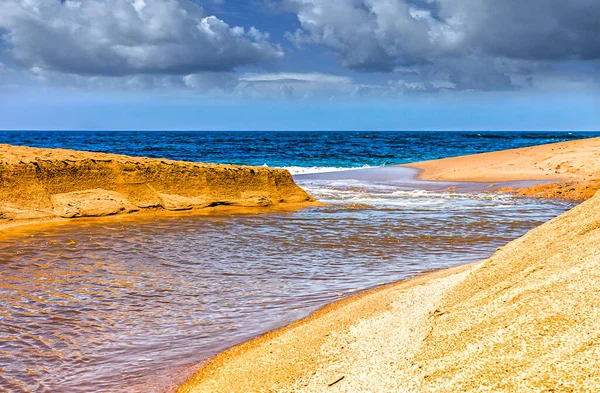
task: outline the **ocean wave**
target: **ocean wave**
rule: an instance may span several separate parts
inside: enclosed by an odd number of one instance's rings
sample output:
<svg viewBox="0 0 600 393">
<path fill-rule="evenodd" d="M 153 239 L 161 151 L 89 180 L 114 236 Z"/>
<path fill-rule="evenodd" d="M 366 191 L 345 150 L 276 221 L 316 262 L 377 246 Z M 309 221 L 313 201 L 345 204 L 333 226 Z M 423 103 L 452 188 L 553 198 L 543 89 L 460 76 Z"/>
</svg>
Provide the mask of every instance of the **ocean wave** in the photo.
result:
<svg viewBox="0 0 600 393">
<path fill-rule="evenodd" d="M 321 173 L 336 172 L 356 170 L 374 168 L 378 168 L 378 166 L 364 165 L 360 167 L 316 167 L 318 166 L 309 167 L 293 166 L 281 167 L 282 169 L 286 169 L 293 175 L 310 174 Z"/>
</svg>

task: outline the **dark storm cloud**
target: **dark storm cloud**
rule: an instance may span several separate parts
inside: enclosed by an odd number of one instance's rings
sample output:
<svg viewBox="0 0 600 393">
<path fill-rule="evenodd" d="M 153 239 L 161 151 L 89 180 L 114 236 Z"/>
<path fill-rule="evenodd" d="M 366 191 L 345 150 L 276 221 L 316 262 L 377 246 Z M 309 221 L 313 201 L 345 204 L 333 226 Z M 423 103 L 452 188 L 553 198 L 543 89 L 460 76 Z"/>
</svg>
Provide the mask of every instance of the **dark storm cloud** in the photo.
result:
<svg viewBox="0 0 600 393">
<path fill-rule="evenodd" d="M 140 86 L 179 86 L 210 90 L 239 91 L 235 71 L 245 66 L 267 66 L 283 58 L 283 49 L 272 41 L 268 33 L 229 25 L 224 21 L 204 11 L 204 7 L 228 20 L 239 20 L 242 14 L 251 24 L 254 17 L 268 30 L 281 31 L 281 23 L 290 23 L 290 16 L 273 12 L 268 15 L 281 20 L 262 20 L 253 8 L 262 3 L 297 16 L 299 28 L 286 34 L 287 38 L 298 45 L 318 45 L 336 54 L 341 66 L 362 72 L 356 75 L 358 90 L 384 94 L 405 91 L 433 92 L 441 90 L 502 90 L 555 85 L 559 82 L 573 86 L 582 86 L 599 75 L 600 47 L 600 0 L 255 0 L 248 2 L 211 0 L 0 0 L 0 61 L 15 71 L 39 81 L 61 81 L 68 77 L 77 80 L 77 84 L 94 83 L 111 84 L 114 76 L 127 77 L 113 83 Z M 302 69 L 307 76 L 332 71 L 320 56 L 314 60 L 312 69 Z M 334 89 L 334 83 L 327 83 L 328 90 L 347 92 L 350 84 L 347 80 Z M 284 85 L 291 82 L 278 80 L 259 83 Z M 297 69 L 275 69 L 281 76 Z M 254 90 L 259 82 L 243 81 Z M 307 87 L 294 85 L 294 95 Z M 305 51 L 310 56 L 319 56 L 320 51 Z"/>
<path fill-rule="evenodd" d="M 269 42 L 268 35 L 253 28 L 248 30 L 238 27 L 232 27 L 216 17 L 205 15 L 201 7 L 187 0 L 40 0 L 4 0 L 0 5 L 0 27 L 4 32 L 3 37 L 4 45 L 16 63 L 27 68 L 34 67 L 57 72 L 85 75 L 110 75 L 117 76 L 135 74 L 187 74 L 204 71 L 229 71 L 241 66 L 270 63 L 283 57 L 282 49 Z"/>
<path fill-rule="evenodd" d="M 482 55 L 503 56 L 516 59 L 540 60 L 555 59 L 600 59 L 600 42 L 597 38 L 600 33 L 600 2 L 596 0 L 418 0 L 286 0 L 287 9 L 296 11 L 302 28 L 289 37 L 301 42 L 312 42 L 322 44 L 337 51 L 345 64 L 349 67 L 391 69 L 397 63 L 424 61 L 443 56 L 460 56 L 473 53 Z"/>
<path fill-rule="evenodd" d="M 495 56 L 504 56 L 509 58 L 535 60 L 588 59 L 600 59 L 600 41 L 596 38 L 600 32 L 600 3 L 596 0 L 505 0 L 501 1 L 483 0 L 436 0 L 440 7 L 440 16 L 446 20 L 460 18 L 464 36 L 463 49 L 473 50 Z"/>
<path fill-rule="evenodd" d="M 450 80 L 460 89 L 483 88 L 496 89 L 512 85 L 505 66 L 499 65 L 496 60 L 537 62 L 580 61 L 600 59 L 600 1 L 594 0 L 355 0 L 285 0 L 281 3 L 286 10 L 297 13 L 301 28 L 288 34 L 288 38 L 300 45 L 309 43 L 323 45 L 337 54 L 343 66 L 357 70 L 387 72 L 410 66 L 422 74 L 430 73 L 433 65 L 437 73 L 446 73 Z M 528 68 L 536 68 L 534 63 Z"/>
</svg>

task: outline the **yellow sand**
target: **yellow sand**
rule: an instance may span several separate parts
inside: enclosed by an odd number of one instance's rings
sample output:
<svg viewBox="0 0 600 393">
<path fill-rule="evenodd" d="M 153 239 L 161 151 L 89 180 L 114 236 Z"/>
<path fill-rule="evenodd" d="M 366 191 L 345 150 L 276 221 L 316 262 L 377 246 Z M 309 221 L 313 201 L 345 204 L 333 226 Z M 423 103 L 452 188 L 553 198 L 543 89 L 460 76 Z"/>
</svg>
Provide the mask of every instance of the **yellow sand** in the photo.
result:
<svg viewBox="0 0 600 393">
<path fill-rule="evenodd" d="M 543 184 L 519 189 L 507 188 L 498 191 L 503 192 L 513 192 L 523 196 L 583 200 L 590 198 L 600 189 L 600 138 L 585 139 L 517 149 L 450 158 L 416 163 L 405 165 L 421 170 L 419 178 L 425 180 L 494 182 L 524 180 L 551 180 L 551 184 Z"/>
<path fill-rule="evenodd" d="M 120 214 L 143 212 L 147 215 L 169 212 L 190 212 L 222 210 L 235 211 L 251 211 L 300 207 L 316 203 L 314 199 L 295 184 L 289 172 L 281 169 L 210 164 L 134 157 L 59 149 L 46 149 L 0 145 L 0 229 L 25 223 L 53 222 L 85 217 L 102 217 Z"/>
<path fill-rule="evenodd" d="M 306 319 L 236 347 L 217 356 L 179 389 L 179 393 L 200 392 L 348 392 L 600 392 L 600 193 L 577 207 L 503 247 L 489 259 L 477 264 L 432 273 L 365 293 L 328 306 Z M 455 159 L 460 170 L 451 167 L 448 160 L 444 165 L 418 164 L 424 170 L 422 175 L 447 180 L 470 180 L 493 181 L 512 179 L 534 179 L 553 165 L 558 179 L 589 179 L 598 174 L 598 139 L 541 147 L 539 158 L 526 148 L 498 155 L 506 160 L 497 164 L 487 156 L 482 159 L 469 158 Z M 570 159 L 563 172 L 563 160 L 552 156 L 553 152 Z M 542 169 L 529 168 L 524 162 L 534 163 Z"/>
<path fill-rule="evenodd" d="M 494 182 L 510 180 L 573 180 L 580 181 L 600 178 L 600 138 L 584 139 L 530 147 L 427 161 L 407 165 L 421 170 L 419 178 L 426 180 L 459 181 L 471 181 Z"/>
</svg>

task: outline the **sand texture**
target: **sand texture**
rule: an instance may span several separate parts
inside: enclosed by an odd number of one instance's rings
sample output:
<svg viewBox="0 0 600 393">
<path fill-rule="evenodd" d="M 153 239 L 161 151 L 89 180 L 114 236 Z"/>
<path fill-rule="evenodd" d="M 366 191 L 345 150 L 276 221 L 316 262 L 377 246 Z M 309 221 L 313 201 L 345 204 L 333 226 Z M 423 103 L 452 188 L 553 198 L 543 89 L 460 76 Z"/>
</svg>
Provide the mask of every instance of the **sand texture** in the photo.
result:
<svg viewBox="0 0 600 393">
<path fill-rule="evenodd" d="M 538 180 L 551 181 L 551 184 L 542 184 L 531 187 L 517 189 L 511 188 L 501 188 L 498 192 L 509 192 L 524 196 L 537 197 L 552 197 L 573 200 L 584 200 L 590 198 L 600 187 L 600 138 L 586 139 L 487 153 L 414 163 L 406 165 L 421 170 L 419 178 L 425 180 L 493 182 L 527 180 Z"/>
<path fill-rule="evenodd" d="M 46 149 L 0 145 L 0 228 L 25 223 L 88 217 L 99 217 L 136 212 L 185 211 L 205 210 L 226 207 L 230 209 L 262 209 L 275 208 L 286 205 L 300 206 L 315 203 L 314 199 L 294 183 L 288 171 L 279 169 L 210 164 L 143 158 L 59 149 Z"/>
<path fill-rule="evenodd" d="M 219 355 L 179 389 L 180 393 L 203 392 L 460 392 L 600 392 L 600 205 L 600 194 L 500 249 L 489 259 L 477 264 L 432 273 L 360 295 L 331 305 L 304 320 L 236 347 Z"/>
</svg>

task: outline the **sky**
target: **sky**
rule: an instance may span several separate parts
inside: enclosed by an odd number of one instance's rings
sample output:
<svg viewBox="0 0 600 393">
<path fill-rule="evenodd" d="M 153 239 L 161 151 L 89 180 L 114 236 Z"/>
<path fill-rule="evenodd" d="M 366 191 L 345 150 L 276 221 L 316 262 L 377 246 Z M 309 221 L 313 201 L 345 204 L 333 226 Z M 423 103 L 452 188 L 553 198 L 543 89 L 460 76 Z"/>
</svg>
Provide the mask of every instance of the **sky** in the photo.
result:
<svg viewBox="0 0 600 393">
<path fill-rule="evenodd" d="M 327 130 L 600 130 L 600 0 L 115 0 L 0 0 L 0 129 L 72 129 Z"/>
</svg>

